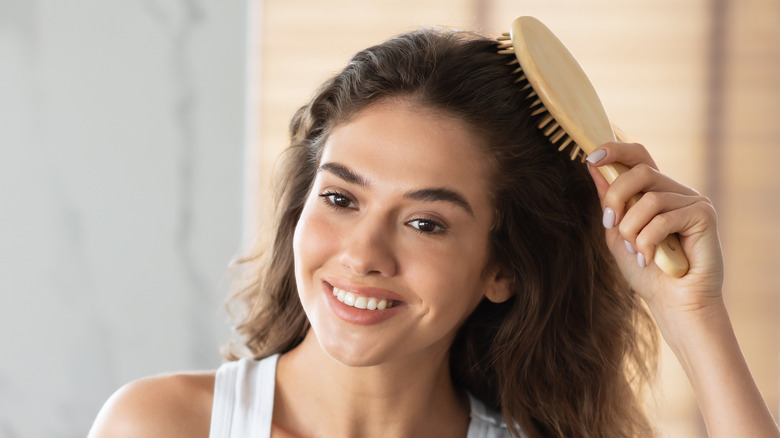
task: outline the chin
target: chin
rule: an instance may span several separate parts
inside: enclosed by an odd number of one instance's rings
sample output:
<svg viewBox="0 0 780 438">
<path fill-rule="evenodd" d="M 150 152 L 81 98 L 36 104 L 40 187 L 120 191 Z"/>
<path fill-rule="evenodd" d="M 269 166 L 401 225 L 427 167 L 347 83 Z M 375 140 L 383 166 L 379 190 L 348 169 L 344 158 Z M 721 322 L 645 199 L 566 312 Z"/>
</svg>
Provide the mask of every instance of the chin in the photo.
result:
<svg viewBox="0 0 780 438">
<path fill-rule="evenodd" d="M 385 348 L 374 340 L 362 339 L 349 339 L 343 333 L 324 337 L 317 336 L 316 330 L 314 330 L 315 336 L 320 347 L 325 354 L 335 361 L 345 366 L 352 367 L 368 367 L 378 365 L 386 362 L 392 359 L 392 355 L 387 352 Z"/>
</svg>

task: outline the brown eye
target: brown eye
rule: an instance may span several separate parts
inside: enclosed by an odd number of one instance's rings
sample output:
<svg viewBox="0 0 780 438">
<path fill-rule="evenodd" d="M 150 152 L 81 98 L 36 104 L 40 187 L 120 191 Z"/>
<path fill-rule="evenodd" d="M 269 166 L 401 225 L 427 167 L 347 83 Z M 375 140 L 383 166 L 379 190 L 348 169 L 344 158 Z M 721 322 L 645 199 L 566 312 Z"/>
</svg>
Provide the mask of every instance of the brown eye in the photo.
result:
<svg viewBox="0 0 780 438">
<path fill-rule="evenodd" d="M 319 196 L 323 197 L 328 204 L 336 208 L 351 208 L 355 207 L 354 202 L 348 197 L 344 195 L 337 193 L 325 193 Z"/>
<path fill-rule="evenodd" d="M 426 219 L 416 219 L 407 223 L 414 228 L 419 232 L 429 234 L 438 233 L 444 231 L 444 226 L 437 222 L 432 220 Z"/>
<path fill-rule="evenodd" d="M 349 199 L 343 196 L 337 195 L 332 195 L 331 200 L 333 204 L 343 208 L 346 208 L 350 206 L 351 202 Z"/>
</svg>

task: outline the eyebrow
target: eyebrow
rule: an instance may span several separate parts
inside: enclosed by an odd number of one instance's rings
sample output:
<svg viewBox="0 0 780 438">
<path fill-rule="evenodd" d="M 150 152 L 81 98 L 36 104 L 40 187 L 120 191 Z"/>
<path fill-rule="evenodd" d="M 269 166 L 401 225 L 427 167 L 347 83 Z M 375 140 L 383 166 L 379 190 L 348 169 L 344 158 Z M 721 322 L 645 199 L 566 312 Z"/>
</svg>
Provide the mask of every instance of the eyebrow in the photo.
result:
<svg viewBox="0 0 780 438">
<path fill-rule="evenodd" d="M 437 187 L 432 187 L 405 192 L 404 197 L 409 199 L 432 202 L 447 202 L 455 205 L 463 209 L 474 218 L 474 213 L 472 208 L 465 198 L 456 191 L 447 188 Z M 317 171 L 326 171 L 349 183 L 355 184 L 365 188 L 370 188 L 370 184 L 367 179 L 341 164 L 330 162 L 322 164 Z"/>
<path fill-rule="evenodd" d="M 349 183 L 358 185 L 366 189 L 370 187 L 369 181 L 360 175 L 343 165 L 329 162 L 322 164 L 317 171 L 326 171 L 331 173 L 343 180 Z"/>
<path fill-rule="evenodd" d="M 452 190 L 444 188 L 423 188 L 425 189 L 416 190 L 405 193 L 404 197 L 411 199 L 425 201 L 442 201 L 451 203 L 462 208 L 470 215 L 474 218 L 474 213 L 469 203 L 458 193 Z"/>
</svg>

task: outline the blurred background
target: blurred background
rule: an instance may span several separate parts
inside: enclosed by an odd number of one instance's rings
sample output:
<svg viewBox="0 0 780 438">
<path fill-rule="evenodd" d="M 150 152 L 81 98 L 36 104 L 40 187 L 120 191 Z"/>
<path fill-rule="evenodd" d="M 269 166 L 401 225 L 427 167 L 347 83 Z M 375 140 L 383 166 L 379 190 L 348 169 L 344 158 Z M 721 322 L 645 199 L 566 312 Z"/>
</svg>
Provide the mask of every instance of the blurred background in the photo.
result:
<svg viewBox="0 0 780 438">
<path fill-rule="evenodd" d="M 123 383 L 141 376 L 183 369 L 214 368 L 222 361 L 218 347 L 229 338 L 229 324 L 222 305 L 229 290 L 227 264 L 268 223 L 270 175 L 279 152 L 285 145 L 288 119 L 322 81 L 345 64 L 355 51 L 424 24 L 473 29 L 491 36 L 507 31 L 513 17 L 523 14 L 536 15 L 566 43 L 588 73 L 616 125 L 649 148 L 663 171 L 710 196 L 718 207 L 727 268 L 726 296 L 738 338 L 760 388 L 777 420 L 780 403 L 780 272 L 773 264 L 780 259 L 780 178 L 775 170 L 780 159 L 780 2 L 773 0 L 638 0 L 626 3 L 616 0 L 428 0 L 424 1 L 204 0 L 73 0 L 66 2 L 35 0 L 0 0 L 0 434 L 1 438 L 34 437 L 70 438 L 84 436 L 103 401 Z M 675 360 L 665 348 L 653 408 L 662 437 L 706 437 L 691 389 Z"/>
</svg>

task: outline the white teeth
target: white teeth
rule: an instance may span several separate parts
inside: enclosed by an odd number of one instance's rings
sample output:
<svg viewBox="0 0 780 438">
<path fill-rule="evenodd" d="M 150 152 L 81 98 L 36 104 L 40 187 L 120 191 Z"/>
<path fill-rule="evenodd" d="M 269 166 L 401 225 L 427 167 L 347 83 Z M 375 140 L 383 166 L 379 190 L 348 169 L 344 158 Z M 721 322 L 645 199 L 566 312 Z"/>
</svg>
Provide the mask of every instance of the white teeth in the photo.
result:
<svg viewBox="0 0 780 438">
<path fill-rule="evenodd" d="M 356 299 L 353 306 L 359 309 L 366 309 L 367 305 L 367 300 L 366 298 L 361 296 Z"/>
<path fill-rule="evenodd" d="M 359 296 L 335 287 L 333 289 L 333 295 L 336 296 L 339 301 L 345 304 L 359 309 L 376 310 L 382 310 L 392 306 L 392 301 L 370 297 Z"/>
</svg>

